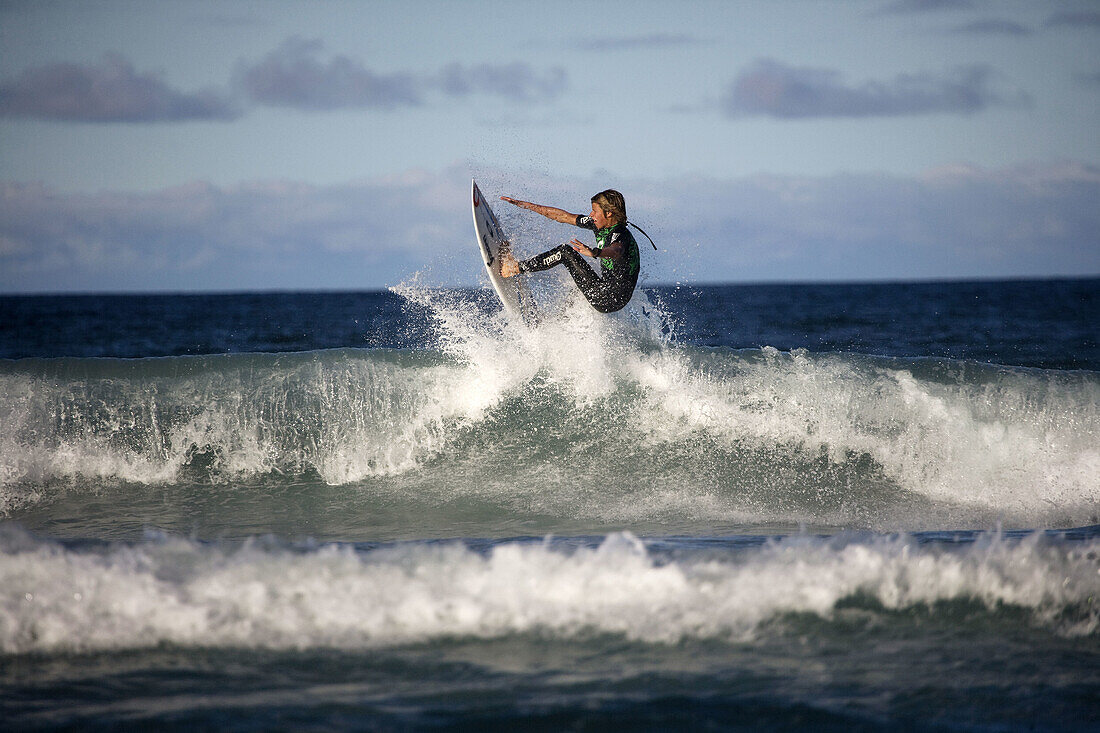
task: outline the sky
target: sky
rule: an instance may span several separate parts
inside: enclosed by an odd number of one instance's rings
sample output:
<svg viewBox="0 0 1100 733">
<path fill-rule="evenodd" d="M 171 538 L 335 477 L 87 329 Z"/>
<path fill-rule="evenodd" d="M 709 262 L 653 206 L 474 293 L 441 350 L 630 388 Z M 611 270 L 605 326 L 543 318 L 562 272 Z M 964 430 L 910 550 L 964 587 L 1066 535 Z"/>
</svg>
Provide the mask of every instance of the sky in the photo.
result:
<svg viewBox="0 0 1100 733">
<path fill-rule="evenodd" d="M 485 285 L 470 214 L 470 179 L 491 197 L 507 195 L 586 214 L 592 194 L 613 187 L 626 196 L 629 214 L 659 245 L 643 252 L 643 284 L 961 279 L 1100 275 L 1100 2 L 1093 0 L 747 0 L 672 2 L 436 2 L 177 0 L 0 0 L 0 293 L 135 292 L 380 289 L 411 282 L 443 286 Z M 532 255 L 578 232 L 499 202 L 494 207 L 520 254 Z"/>
</svg>

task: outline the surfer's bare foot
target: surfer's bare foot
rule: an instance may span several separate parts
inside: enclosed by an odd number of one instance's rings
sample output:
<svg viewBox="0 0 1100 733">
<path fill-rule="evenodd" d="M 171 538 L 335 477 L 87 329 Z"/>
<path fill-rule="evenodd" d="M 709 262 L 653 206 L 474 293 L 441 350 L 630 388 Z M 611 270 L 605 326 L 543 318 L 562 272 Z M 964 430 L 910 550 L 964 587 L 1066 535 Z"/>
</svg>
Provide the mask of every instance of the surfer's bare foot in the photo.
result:
<svg viewBox="0 0 1100 733">
<path fill-rule="evenodd" d="M 510 253 L 502 255 L 501 268 L 501 276 L 505 278 L 509 278 L 519 274 L 520 271 L 518 262 L 515 259 Z"/>
</svg>

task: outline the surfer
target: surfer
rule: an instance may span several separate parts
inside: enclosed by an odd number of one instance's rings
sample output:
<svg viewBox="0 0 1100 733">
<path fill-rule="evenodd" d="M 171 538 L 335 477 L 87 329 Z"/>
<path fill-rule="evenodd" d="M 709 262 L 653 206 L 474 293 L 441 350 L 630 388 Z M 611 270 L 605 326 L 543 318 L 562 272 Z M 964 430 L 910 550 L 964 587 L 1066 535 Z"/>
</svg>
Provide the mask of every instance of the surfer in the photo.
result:
<svg viewBox="0 0 1100 733">
<path fill-rule="evenodd" d="M 591 198 L 592 209 L 589 215 L 573 214 L 561 209 L 502 196 L 502 200 L 559 222 L 595 231 L 597 247 L 589 247 L 575 237 L 571 241 L 524 261 L 517 261 L 509 252 L 502 257 L 501 276 L 508 278 L 520 274 L 547 270 L 559 264 L 565 265 L 580 291 L 596 311 L 608 313 L 622 309 L 630 299 L 636 286 L 640 270 L 640 255 L 637 243 L 628 228 L 625 201 L 621 193 L 610 189 L 597 194 Z M 601 266 L 597 274 L 581 256 L 596 258 Z"/>
</svg>

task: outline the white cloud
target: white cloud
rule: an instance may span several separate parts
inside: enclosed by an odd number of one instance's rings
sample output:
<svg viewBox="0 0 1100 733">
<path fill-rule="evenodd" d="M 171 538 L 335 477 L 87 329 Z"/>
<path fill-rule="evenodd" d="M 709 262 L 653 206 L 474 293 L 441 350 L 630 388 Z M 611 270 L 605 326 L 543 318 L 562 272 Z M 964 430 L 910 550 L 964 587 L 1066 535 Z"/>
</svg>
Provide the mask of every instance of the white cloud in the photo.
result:
<svg viewBox="0 0 1100 733">
<path fill-rule="evenodd" d="M 626 193 L 630 213 L 655 239 L 662 252 L 643 251 L 646 282 L 895 279 L 1077 275 L 1100 275 L 1100 170 L 1080 163 L 993 170 L 960 166 L 935 170 L 916 178 L 881 175 L 810 177 L 759 176 L 736 179 L 687 178 L 662 181 L 564 180 L 506 172 L 479 172 L 479 181 L 487 195 L 514 194 L 576 211 L 587 205 L 587 196 L 611 184 Z M 288 182 L 262 182 L 225 188 L 199 183 L 146 194 L 111 193 L 64 195 L 43 186 L 8 184 L 0 189 L 0 290 L 10 292 L 299 288 L 384 288 L 423 270 L 442 285 L 476 285 L 482 277 L 473 247 L 468 199 L 469 172 L 461 166 L 440 173 L 413 171 L 401 176 L 325 187 Z M 570 235 L 560 225 L 500 204 L 497 209 L 522 254 L 530 254 Z"/>
</svg>

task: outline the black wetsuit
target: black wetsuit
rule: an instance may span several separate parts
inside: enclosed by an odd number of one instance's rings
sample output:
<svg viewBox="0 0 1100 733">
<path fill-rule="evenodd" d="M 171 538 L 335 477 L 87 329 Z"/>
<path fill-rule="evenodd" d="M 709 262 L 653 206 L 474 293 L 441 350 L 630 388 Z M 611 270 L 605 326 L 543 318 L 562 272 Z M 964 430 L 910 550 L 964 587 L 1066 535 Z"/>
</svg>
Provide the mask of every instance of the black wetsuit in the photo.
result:
<svg viewBox="0 0 1100 733">
<path fill-rule="evenodd" d="M 640 254 L 636 241 L 624 222 L 599 230 L 589 216 L 579 215 L 576 220 L 576 226 L 594 231 L 598 245 L 592 250 L 600 261 L 600 274 L 596 273 L 570 245 L 564 244 L 518 264 L 521 272 L 535 272 L 547 270 L 559 264 L 566 266 L 582 294 L 597 311 L 607 313 L 619 310 L 629 302 L 637 282 L 640 270 Z M 622 255 L 616 258 L 598 257 L 602 249 L 620 241 L 623 245 Z"/>
</svg>

